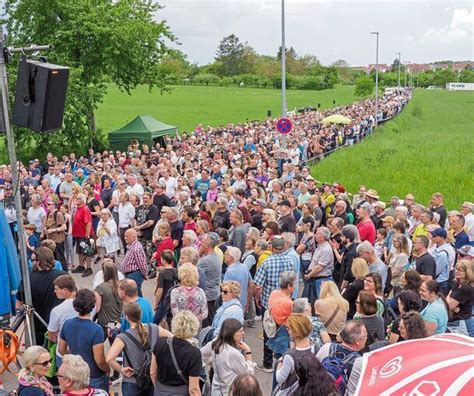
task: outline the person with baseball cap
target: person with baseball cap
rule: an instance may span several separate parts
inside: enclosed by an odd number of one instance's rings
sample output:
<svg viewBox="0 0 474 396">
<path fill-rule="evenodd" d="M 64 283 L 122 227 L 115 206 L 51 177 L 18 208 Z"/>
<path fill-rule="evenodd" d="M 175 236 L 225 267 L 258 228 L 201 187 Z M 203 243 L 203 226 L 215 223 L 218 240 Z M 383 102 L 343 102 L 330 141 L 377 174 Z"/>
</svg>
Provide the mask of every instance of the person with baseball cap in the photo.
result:
<svg viewBox="0 0 474 396">
<path fill-rule="evenodd" d="M 440 286 L 440 290 L 445 296 L 449 290 L 449 282 L 451 267 L 451 263 L 454 263 L 454 250 L 451 245 L 447 241 L 447 231 L 443 228 L 440 227 L 430 231 L 432 241 L 433 241 L 436 246 L 433 253 L 436 263 L 436 280 Z"/>
</svg>

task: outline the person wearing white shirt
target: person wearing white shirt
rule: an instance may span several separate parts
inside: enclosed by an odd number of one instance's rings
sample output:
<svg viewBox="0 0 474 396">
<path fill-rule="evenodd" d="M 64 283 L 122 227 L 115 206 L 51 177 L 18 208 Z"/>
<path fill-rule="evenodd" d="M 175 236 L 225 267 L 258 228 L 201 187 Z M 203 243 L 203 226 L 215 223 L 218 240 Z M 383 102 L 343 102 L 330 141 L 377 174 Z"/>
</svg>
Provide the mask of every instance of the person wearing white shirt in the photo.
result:
<svg viewBox="0 0 474 396">
<path fill-rule="evenodd" d="M 161 183 L 161 181 L 165 183 L 166 185 L 166 190 L 165 192 L 168 197 L 172 200 L 174 199 L 178 185 L 177 180 L 175 177 L 171 177 L 168 170 L 163 170 L 162 172 L 162 176 L 159 180 Z"/>
<path fill-rule="evenodd" d="M 464 227 L 467 234 L 471 243 L 474 241 L 474 204 L 470 202 L 464 202 L 461 209 L 461 212 L 465 219 L 465 223 Z"/>
<path fill-rule="evenodd" d="M 138 183 L 137 176 L 133 174 L 129 174 L 127 178 L 128 185 L 126 189 L 126 192 L 130 195 L 134 194 L 138 196 L 140 200 L 140 204 L 144 203 L 143 202 L 143 197 L 144 191 L 143 186 Z"/>
<path fill-rule="evenodd" d="M 119 225 L 119 235 L 122 242 L 123 249 L 125 254 L 127 250 L 127 245 L 124 238 L 126 230 L 130 228 L 132 220 L 134 220 L 135 216 L 135 208 L 129 201 L 129 194 L 126 192 L 124 192 L 119 195 L 119 205 L 118 209 Z"/>
<path fill-rule="evenodd" d="M 69 275 L 62 275 L 54 280 L 54 291 L 58 299 L 63 299 L 63 302 L 55 307 L 51 312 L 47 330 L 48 330 L 48 338 L 53 342 L 57 342 L 62 327 L 66 320 L 77 317 L 78 314 L 73 307 L 73 302 L 77 289 L 74 279 Z"/>
</svg>

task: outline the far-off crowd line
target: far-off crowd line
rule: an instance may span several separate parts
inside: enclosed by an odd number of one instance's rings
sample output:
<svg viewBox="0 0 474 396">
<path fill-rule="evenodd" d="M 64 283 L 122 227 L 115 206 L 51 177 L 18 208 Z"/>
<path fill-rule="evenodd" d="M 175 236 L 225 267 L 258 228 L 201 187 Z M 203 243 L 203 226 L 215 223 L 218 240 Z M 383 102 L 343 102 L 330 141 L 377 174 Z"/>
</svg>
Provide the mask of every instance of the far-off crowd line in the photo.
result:
<svg viewBox="0 0 474 396">
<path fill-rule="evenodd" d="M 13 238 L 17 239 L 17 220 L 25 223 L 33 307 L 49 326 L 35 319 L 35 345 L 24 352 L 24 368 L 20 371 L 18 392 L 20 396 L 62 394 L 107 394 L 112 381 L 121 381 L 122 395 L 262 395 L 254 370 L 267 372 L 275 395 L 355 395 L 365 353 L 387 345 L 449 332 L 473 336 L 474 262 L 474 203 L 466 201 L 460 208 L 446 209 L 442 193 L 434 192 L 429 203 L 420 203 L 412 193 L 383 202 L 375 189 L 362 186 L 351 195 L 340 182 L 328 183 L 314 179 L 304 161 L 360 139 L 374 129 L 375 102 L 368 100 L 324 113 L 310 112 L 294 116 L 296 129 L 284 150 L 270 121 L 204 129 L 199 127 L 191 134 L 165 140 L 163 147 L 131 144 L 126 152 L 89 153 L 78 158 L 73 154 L 59 158 L 50 152 L 44 162 L 33 160 L 21 167 L 19 191 L 25 211 L 17 214 L 13 198 L 10 166 L 0 166 L 0 191 Z M 410 99 L 411 91 L 405 90 L 380 99 L 378 120 L 394 117 Z M 262 361 L 256 362 L 243 328 L 255 328 L 260 320 L 264 329 L 261 335 Z M 352 119 L 352 124 L 323 126 L 320 119 L 336 111 Z M 142 295 L 144 281 L 156 284 L 152 301 Z M 77 290 L 77 277 L 90 278 L 90 287 Z M 18 285 L 17 309 L 25 303 L 23 284 Z"/>
</svg>

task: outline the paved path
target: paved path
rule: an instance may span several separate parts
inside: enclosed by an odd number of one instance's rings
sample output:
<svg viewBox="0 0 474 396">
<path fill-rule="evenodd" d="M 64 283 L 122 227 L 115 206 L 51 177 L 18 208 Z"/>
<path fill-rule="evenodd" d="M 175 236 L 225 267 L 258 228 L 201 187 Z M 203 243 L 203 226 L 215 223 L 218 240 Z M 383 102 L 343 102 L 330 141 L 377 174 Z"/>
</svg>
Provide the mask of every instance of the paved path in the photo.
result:
<svg viewBox="0 0 474 396">
<path fill-rule="evenodd" d="M 246 335 L 245 336 L 245 340 L 251 348 L 253 353 L 253 357 L 257 363 L 260 363 L 263 355 L 263 340 L 258 338 L 258 333 L 262 330 L 261 326 L 261 322 L 257 322 L 257 329 L 245 328 Z M 258 370 L 256 370 L 255 374 L 262 388 L 263 395 L 271 395 L 271 386 L 272 378 L 271 374 L 262 372 Z M 155 289 L 156 279 L 145 281 L 142 288 L 145 297 L 152 301 L 152 297 Z M 11 391 L 17 388 L 17 382 L 15 377 L 8 373 L 4 374 L 2 379 L 4 382 L 5 389 Z M 93 276 L 86 278 L 82 278 L 80 274 L 72 274 L 79 288 L 91 288 Z M 94 274 L 99 269 L 99 265 L 93 265 Z M 107 342 L 106 344 L 106 349 L 108 349 Z M 120 390 L 117 387 L 116 391 Z"/>
</svg>

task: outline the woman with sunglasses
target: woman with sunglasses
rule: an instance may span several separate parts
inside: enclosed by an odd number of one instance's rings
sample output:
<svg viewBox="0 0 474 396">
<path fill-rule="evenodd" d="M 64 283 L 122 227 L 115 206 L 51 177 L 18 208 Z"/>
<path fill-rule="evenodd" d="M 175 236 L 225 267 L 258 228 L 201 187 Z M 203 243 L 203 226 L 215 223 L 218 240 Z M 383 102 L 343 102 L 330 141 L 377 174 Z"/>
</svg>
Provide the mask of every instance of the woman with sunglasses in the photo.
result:
<svg viewBox="0 0 474 396">
<path fill-rule="evenodd" d="M 235 281 L 227 281 L 222 283 L 220 289 L 221 289 L 222 305 L 216 312 L 210 328 L 203 329 L 203 333 L 207 334 L 205 335 L 204 342 L 211 340 L 220 333 L 221 326 L 226 319 L 231 318 L 236 319 L 243 324 L 244 320 L 244 312 L 240 300 L 241 288 L 239 283 Z M 200 336 L 201 340 L 202 336 Z"/>
<path fill-rule="evenodd" d="M 52 385 L 48 381 L 46 377 L 51 365 L 51 358 L 49 352 L 43 347 L 35 345 L 26 349 L 23 355 L 24 363 L 24 368 L 19 371 L 18 378 L 19 386 L 16 393 L 20 396 L 51 396 L 54 394 Z"/>
<path fill-rule="evenodd" d="M 216 339 L 205 346 L 201 349 L 202 358 L 204 363 L 213 367 L 214 374 L 212 381 L 212 387 L 211 394 L 224 395 L 228 394 L 230 386 L 237 375 L 249 373 L 253 375 L 255 364 L 252 360 L 252 353 L 250 347 L 242 340 L 245 334 L 241 321 L 232 318 L 224 320 Z"/>
</svg>

